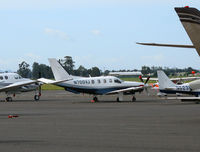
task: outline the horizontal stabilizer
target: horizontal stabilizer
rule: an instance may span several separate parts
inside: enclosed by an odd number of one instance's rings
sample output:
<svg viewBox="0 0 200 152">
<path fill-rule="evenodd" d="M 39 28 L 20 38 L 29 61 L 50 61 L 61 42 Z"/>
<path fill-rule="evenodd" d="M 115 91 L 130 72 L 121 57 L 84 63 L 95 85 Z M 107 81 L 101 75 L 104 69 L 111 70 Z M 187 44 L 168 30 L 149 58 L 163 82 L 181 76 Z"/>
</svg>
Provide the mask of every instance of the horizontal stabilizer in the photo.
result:
<svg viewBox="0 0 200 152">
<path fill-rule="evenodd" d="M 38 81 L 46 84 L 55 84 L 62 83 L 63 82 L 73 80 L 71 79 L 60 80 L 58 81 L 52 80 L 43 78 L 39 78 L 41 79 L 38 79 Z"/>
<path fill-rule="evenodd" d="M 168 47 L 172 47 L 185 48 L 196 48 L 192 45 L 182 45 L 170 44 L 166 44 L 152 43 L 141 43 L 137 42 L 136 44 L 142 45 L 155 46 Z"/>
</svg>

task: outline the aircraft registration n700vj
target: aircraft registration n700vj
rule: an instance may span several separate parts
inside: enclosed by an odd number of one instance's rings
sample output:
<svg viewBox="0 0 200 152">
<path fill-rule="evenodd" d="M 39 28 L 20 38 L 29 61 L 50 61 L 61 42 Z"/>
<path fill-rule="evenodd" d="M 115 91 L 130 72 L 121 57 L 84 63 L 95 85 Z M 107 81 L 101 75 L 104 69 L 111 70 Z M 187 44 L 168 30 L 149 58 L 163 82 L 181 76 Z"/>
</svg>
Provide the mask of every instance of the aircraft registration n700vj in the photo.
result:
<svg viewBox="0 0 200 152">
<path fill-rule="evenodd" d="M 118 94 L 117 101 L 123 101 L 123 95 L 132 95 L 132 101 L 136 101 L 135 94 L 137 92 L 141 92 L 147 87 L 146 83 L 148 82 L 148 79 L 145 83 L 141 82 L 137 82 L 123 81 L 120 79 L 116 77 L 112 76 L 89 77 L 79 77 L 71 75 L 68 74 L 65 70 L 58 62 L 56 59 L 49 59 L 50 65 L 51 67 L 56 81 L 51 80 L 42 78 L 38 80 L 48 84 L 55 84 L 55 85 L 63 87 L 67 91 L 75 93 L 85 93 L 94 95 L 93 101 L 98 101 L 97 95 L 103 95 Z M 60 82 L 58 81 L 63 81 L 68 80 L 64 82 Z"/>
</svg>

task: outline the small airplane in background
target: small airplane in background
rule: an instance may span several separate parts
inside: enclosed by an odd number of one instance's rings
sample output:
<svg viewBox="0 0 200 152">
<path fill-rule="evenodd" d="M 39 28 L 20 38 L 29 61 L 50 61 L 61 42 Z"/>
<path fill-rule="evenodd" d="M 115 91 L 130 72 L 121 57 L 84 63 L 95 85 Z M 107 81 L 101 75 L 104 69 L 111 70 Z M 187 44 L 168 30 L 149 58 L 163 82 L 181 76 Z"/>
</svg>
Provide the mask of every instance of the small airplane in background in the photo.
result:
<svg viewBox="0 0 200 152">
<path fill-rule="evenodd" d="M 100 95 L 105 95 L 118 94 L 117 101 L 123 101 L 123 95 L 132 95 L 132 101 L 136 101 L 135 94 L 137 92 L 142 92 L 147 86 L 148 88 L 147 83 L 149 79 L 146 80 L 145 83 L 141 82 L 137 82 L 123 81 L 120 79 L 116 77 L 112 76 L 89 77 L 79 77 L 71 75 L 69 75 L 66 71 L 60 64 L 57 60 L 53 58 L 54 59 L 49 59 L 49 62 L 54 75 L 56 81 L 51 80 L 42 78 L 38 80 L 40 81 L 49 84 L 54 84 L 61 87 L 65 88 L 65 90 L 74 93 L 78 94 L 80 93 L 84 93 L 93 95 L 93 102 L 99 101 L 98 100 L 97 96 Z"/>
<path fill-rule="evenodd" d="M 197 52 L 199 55 L 200 57 L 200 11 L 198 9 L 194 8 L 190 8 L 189 6 L 184 6 L 186 7 L 179 7 L 175 8 L 175 10 L 177 13 L 183 26 L 185 29 L 193 44 L 194 45 L 185 45 L 167 44 L 149 43 L 138 43 L 136 44 L 145 45 L 155 46 L 170 47 L 187 48 L 195 48 Z"/>
<path fill-rule="evenodd" d="M 180 84 L 179 85 L 184 83 L 186 81 L 190 81 L 199 80 L 200 78 L 200 77 L 195 76 L 195 75 L 195 71 L 192 71 L 192 73 L 194 76 L 192 77 L 182 77 L 178 78 L 180 77 L 174 78 L 170 78 L 171 81 L 176 84 Z M 158 78 L 151 78 L 148 80 L 155 81 L 157 82 L 155 83 L 151 83 L 149 84 L 153 87 L 151 88 L 155 90 L 159 89 L 159 87 Z M 145 80 L 149 78 L 143 78 Z"/>
<path fill-rule="evenodd" d="M 197 102 L 198 103 L 200 99 L 200 80 L 196 80 L 188 83 L 183 83 L 185 84 L 178 85 L 172 82 L 163 71 L 157 71 L 158 77 L 159 86 L 160 96 L 167 96 L 169 94 L 176 94 L 177 96 L 181 96 L 179 95 L 184 94 L 192 95 L 195 97 L 169 97 L 166 99 L 179 99 L 183 101 L 187 100 L 196 100 Z"/>
<path fill-rule="evenodd" d="M 23 92 L 35 91 L 34 100 L 37 101 L 40 99 L 41 93 L 41 84 L 36 80 L 34 80 L 23 78 L 19 75 L 16 73 L 1 73 L 0 76 L 0 92 L 5 92 L 7 96 L 6 99 L 6 101 L 12 101 L 12 95 L 14 96 Z"/>
</svg>

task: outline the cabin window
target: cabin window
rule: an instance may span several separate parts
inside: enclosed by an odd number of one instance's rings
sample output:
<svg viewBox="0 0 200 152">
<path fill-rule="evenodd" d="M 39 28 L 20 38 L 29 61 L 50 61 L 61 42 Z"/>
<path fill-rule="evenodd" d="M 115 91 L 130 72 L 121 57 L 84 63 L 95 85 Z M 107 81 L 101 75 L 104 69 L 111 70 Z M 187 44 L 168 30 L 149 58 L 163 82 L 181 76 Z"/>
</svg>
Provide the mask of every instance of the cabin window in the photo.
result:
<svg viewBox="0 0 200 152">
<path fill-rule="evenodd" d="M 118 79 L 114 79 L 114 82 L 116 83 L 120 83 L 122 82 Z"/>
<path fill-rule="evenodd" d="M 102 81 L 98 80 L 97 79 L 98 83 L 102 83 L 100 82 Z"/>
<path fill-rule="evenodd" d="M 104 79 L 104 83 L 106 83 L 106 79 Z"/>
<path fill-rule="evenodd" d="M 15 75 L 15 79 L 18 79 L 20 77 L 16 76 Z"/>
<path fill-rule="evenodd" d="M 8 78 L 8 76 L 5 76 L 6 81 Z"/>
<path fill-rule="evenodd" d="M 91 83 L 94 84 L 96 82 L 93 80 L 91 80 Z"/>
<path fill-rule="evenodd" d="M 3 80 L 3 78 L 4 77 L 0 76 L 0 80 Z"/>
<path fill-rule="evenodd" d="M 109 79 L 109 82 L 112 83 L 112 79 Z"/>
<path fill-rule="evenodd" d="M 77 84 L 77 81 L 74 81 L 74 84 Z"/>
</svg>

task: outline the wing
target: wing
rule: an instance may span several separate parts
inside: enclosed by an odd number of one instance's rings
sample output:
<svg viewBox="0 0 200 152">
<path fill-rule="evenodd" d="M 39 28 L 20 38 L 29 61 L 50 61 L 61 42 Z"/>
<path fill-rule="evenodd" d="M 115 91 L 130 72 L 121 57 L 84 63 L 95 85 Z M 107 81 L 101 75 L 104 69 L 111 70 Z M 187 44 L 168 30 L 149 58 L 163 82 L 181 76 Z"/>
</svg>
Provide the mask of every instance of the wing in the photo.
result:
<svg viewBox="0 0 200 152">
<path fill-rule="evenodd" d="M 132 91 L 136 91 L 140 90 L 144 88 L 145 87 L 142 86 L 138 87 L 132 87 L 124 89 L 117 90 L 106 93 L 106 95 L 118 93 L 123 92 L 123 93 Z"/>
<path fill-rule="evenodd" d="M 183 45 L 169 44 L 165 44 L 151 43 L 137 43 L 139 42 L 135 43 L 141 45 L 155 46 L 169 47 L 173 47 L 184 48 L 196 48 L 192 45 Z"/>
<path fill-rule="evenodd" d="M 179 80 L 184 81 L 191 81 L 200 79 L 200 77 L 185 77 L 181 78 L 172 78 L 169 80 L 174 81 L 181 81 Z"/>
<path fill-rule="evenodd" d="M 38 81 L 34 80 L 27 80 L 25 81 L 17 82 L 1 88 L 0 89 L 1 92 L 6 91 L 11 91 L 21 87 L 24 86 L 36 83 Z"/>
<path fill-rule="evenodd" d="M 158 78 L 151 78 L 150 76 L 149 80 L 154 81 L 158 81 Z M 149 78 L 142 78 L 143 80 L 147 80 Z"/>
<path fill-rule="evenodd" d="M 172 78 L 169 80 L 174 81 L 191 81 L 200 79 L 200 77 L 183 77 L 181 78 Z M 158 78 L 150 78 L 150 80 L 154 81 L 158 81 Z M 143 80 L 146 80 L 148 78 L 143 78 Z"/>
<path fill-rule="evenodd" d="M 172 100 L 200 100 L 200 97 L 167 97 L 167 99 Z"/>
<path fill-rule="evenodd" d="M 62 80 L 57 81 L 43 78 L 39 78 L 41 79 L 38 79 L 38 81 L 46 84 L 56 84 L 61 83 L 66 81 L 73 80 L 72 78 L 68 79 Z"/>
</svg>

